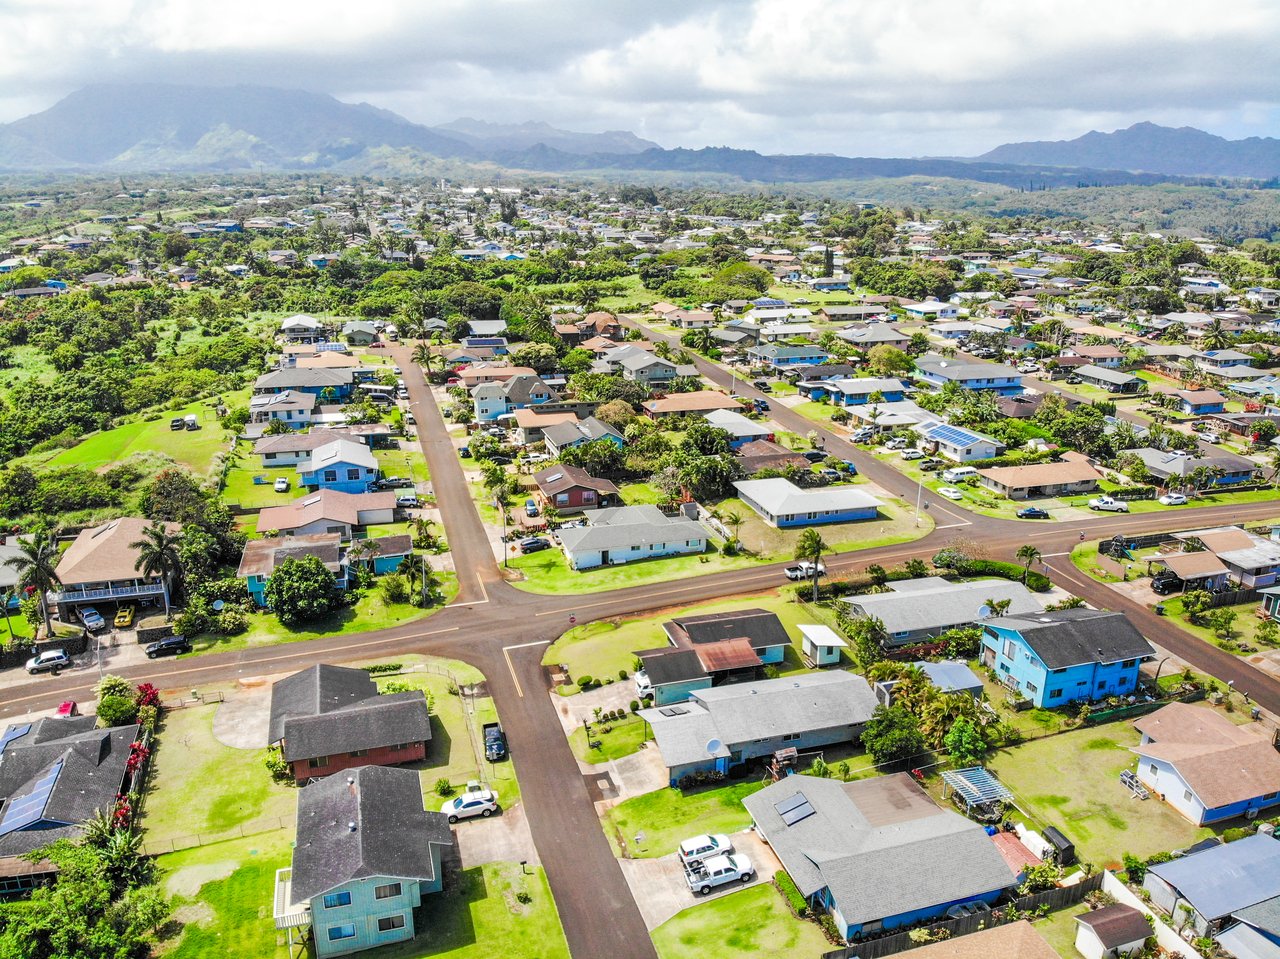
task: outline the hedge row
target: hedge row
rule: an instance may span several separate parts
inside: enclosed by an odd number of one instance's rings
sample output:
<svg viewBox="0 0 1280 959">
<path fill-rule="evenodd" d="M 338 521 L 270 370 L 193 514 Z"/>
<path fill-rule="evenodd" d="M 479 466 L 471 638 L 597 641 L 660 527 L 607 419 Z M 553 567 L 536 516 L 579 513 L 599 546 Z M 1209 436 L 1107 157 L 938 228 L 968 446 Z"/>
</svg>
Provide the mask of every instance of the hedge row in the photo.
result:
<svg viewBox="0 0 1280 959">
<path fill-rule="evenodd" d="M 792 879 L 786 871 L 779 869 L 774 876 L 774 884 L 786 901 L 792 913 L 798 918 L 805 918 L 809 912 L 807 902 Z"/>
<path fill-rule="evenodd" d="M 1021 582 L 1025 574 L 1027 588 L 1034 592 L 1047 592 L 1053 587 L 1048 577 L 1033 570 L 1026 570 L 1023 566 L 1013 563 L 995 560 L 970 560 L 955 571 L 966 577 L 981 576 L 992 576 Z"/>
</svg>

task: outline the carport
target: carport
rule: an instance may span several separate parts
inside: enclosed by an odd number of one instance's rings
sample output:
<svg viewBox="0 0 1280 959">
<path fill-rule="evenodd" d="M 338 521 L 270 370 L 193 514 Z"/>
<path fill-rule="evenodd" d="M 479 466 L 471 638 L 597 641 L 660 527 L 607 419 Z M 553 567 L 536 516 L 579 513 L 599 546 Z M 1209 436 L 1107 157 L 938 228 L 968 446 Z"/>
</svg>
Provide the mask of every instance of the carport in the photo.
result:
<svg viewBox="0 0 1280 959">
<path fill-rule="evenodd" d="M 954 793 L 963 801 L 967 815 L 977 819 L 988 819 L 1000 812 L 1004 803 L 1013 801 L 1013 794 L 998 779 L 983 767 L 979 766 L 956 770 L 947 770 L 942 773 L 944 784 L 943 795 L 948 798 Z"/>
</svg>

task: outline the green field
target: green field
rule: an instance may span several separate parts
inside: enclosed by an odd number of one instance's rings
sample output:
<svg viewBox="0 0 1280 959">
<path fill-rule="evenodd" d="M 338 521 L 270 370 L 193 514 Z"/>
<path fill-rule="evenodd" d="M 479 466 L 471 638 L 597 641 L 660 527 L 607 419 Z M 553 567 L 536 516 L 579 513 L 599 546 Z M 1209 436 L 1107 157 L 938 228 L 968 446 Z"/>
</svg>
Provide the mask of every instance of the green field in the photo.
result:
<svg viewBox="0 0 1280 959">
<path fill-rule="evenodd" d="M 757 560 L 745 555 L 726 557 L 715 551 L 699 554 L 650 559 L 627 564 L 577 571 L 570 568 L 562 551 L 554 547 L 538 552 L 510 557 L 509 565 L 523 573 L 526 579 L 512 583 L 517 588 L 543 594 L 586 593 L 677 580 L 756 565 Z M 489 520 L 481 506 L 482 519 Z"/>
<path fill-rule="evenodd" d="M 816 923 L 797 919 L 792 916 L 779 892 L 770 885 L 762 884 L 684 910 L 653 931 L 652 938 L 660 959 L 685 959 L 692 956 L 704 956 L 719 959 L 752 959 L 769 956 L 815 957 L 832 948 Z"/>
<path fill-rule="evenodd" d="M 665 788 L 628 799 L 608 810 L 604 820 L 605 831 L 616 849 L 625 846 L 629 858 L 653 858 L 673 853 L 684 838 L 701 833 L 733 833 L 749 827 L 752 819 L 741 801 L 766 785 L 757 779 L 749 779 L 732 784 L 683 792 L 674 788 Z M 634 837 L 643 832 L 643 840 L 637 845 Z"/>
</svg>

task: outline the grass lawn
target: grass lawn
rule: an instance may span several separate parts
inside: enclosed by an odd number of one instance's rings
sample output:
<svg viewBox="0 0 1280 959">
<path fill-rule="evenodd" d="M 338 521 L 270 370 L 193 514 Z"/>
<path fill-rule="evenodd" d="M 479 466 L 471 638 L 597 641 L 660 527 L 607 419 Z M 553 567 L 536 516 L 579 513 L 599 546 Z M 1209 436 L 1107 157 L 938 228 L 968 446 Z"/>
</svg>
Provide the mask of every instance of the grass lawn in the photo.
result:
<svg viewBox="0 0 1280 959">
<path fill-rule="evenodd" d="M 399 448 L 374 450 L 374 453 L 383 475 L 388 477 L 393 476 L 411 478 L 416 485 L 425 483 L 431 479 L 424 455 L 416 442 L 401 439 L 396 441 Z"/>
<path fill-rule="evenodd" d="M 1256 601 L 1237 604 L 1225 608 L 1237 614 L 1228 637 L 1222 637 L 1207 625 L 1191 623 L 1184 615 L 1182 596 L 1173 596 L 1168 598 L 1160 597 L 1153 593 L 1153 600 L 1161 602 L 1165 607 L 1167 616 L 1171 624 L 1207 642 L 1239 655 L 1250 655 L 1247 651 L 1242 651 L 1237 644 L 1246 643 L 1258 648 L 1271 648 L 1257 639 L 1256 630 L 1263 621 L 1255 615 L 1258 605 Z"/>
<path fill-rule="evenodd" d="M 1103 567 L 1099 561 L 1099 554 L 1096 541 L 1092 542 L 1087 541 L 1073 548 L 1071 555 L 1071 561 L 1076 568 L 1093 578 L 1105 583 L 1114 583 L 1120 581 L 1120 577 Z"/>
<path fill-rule="evenodd" d="M 209 705 L 167 711 L 158 735 L 153 777 L 146 796 L 142 825 L 146 842 L 152 844 L 197 834 L 221 834 L 251 821 L 276 817 L 292 818 L 298 793 L 294 787 L 274 783 L 262 762 L 268 750 L 241 750 L 221 744 L 212 733 L 212 726 L 217 706 Z"/>
<path fill-rule="evenodd" d="M 283 934 L 276 934 L 271 914 L 275 871 L 290 865 L 292 832 L 283 829 L 257 836 L 189 849 L 157 857 L 165 890 L 175 898 L 176 916 L 184 927 L 174 947 L 164 953 L 170 959 L 223 959 L 227 957 L 287 957 Z"/>
<path fill-rule="evenodd" d="M 1064 908 L 1034 921 L 1034 928 L 1063 959 L 1079 959 L 1080 954 L 1075 948 L 1075 938 L 1078 927 L 1076 917 L 1091 910 L 1087 903 L 1082 903 Z"/>
<path fill-rule="evenodd" d="M 618 677 L 620 670 L 632 671 L 635 651 L 663 646 L 668 641 L 660 626 L 678 612 L 675 608 L 643 618 L 627 620 L 603 620 L 577 626 L 565 633 L 549 647 L 542 660 L 544 665 L 567 664 L 571 676 L 587 675 L 598 678 Z M 681 607 L 678 611 L 685 615 L 697 615 L 751 608 L 759 608 L 776 613 L 794 643 L 781 673 L 803 670 L 800 654 L 799 623 L 814 623 L 816 610 L 806 605 L 789 601 L 778 589 L 760 595 Z M 560 687 L 562 692 L 576 692 L 576 687 Z"/>
<path fill-rule="evenodd" d="M 265 469 L 258 466 L 258 459 L 247 444 L 241 443 L 238 447 L 239 457 L 237 463 L 227 470 L 220 496 L 224 502 L 250 510 L 273 506 L 287 505 L 308 492 L 299 482 L 300 476 L 292 466 Z M 275 492 L 273 487 L 274 481 L 281 477 L 288 479 L 291 487 L 285 492 Z M 254 477 L 262 477 L 265 482 L 255 483 Z"/>
<path fill-rule="evenodd" d="M 446 606 L 457 593 L 456 575 L 448 572 L 436 572 L 442 583 L 444 597 L 441 603 L 424 609 L 408 604 L 386 604 L 377 587 L 367 590 L 354 606 L 345 607 L 323 618 L 295 627 L 286 626 L 273 614 L 264 611 L 251 615 L 249 631 L 237 636 L 216 636 L 206 633 L 193 638 L 196 654 L 211 651 L 231 651 L 380 629 L 427 617 Z"/>
<path fill-rule="evenodd" d="M 652 936 L 658 955 L 664 959 L 683 959 L 690 956 L 704 956 L 725 959 L 767 956 L 816 956 L 831 948 L 817 924 L 792 917 L 779 893 L 770 885 L 765 884 L 742 890 L 684 910 L 654 930 Z"/>
<path fill-rule="evenodd" d="M 216 417 L 216 403 L 211 399 L 196 402 L 180 408 L 161 412 L 151 421 L 140 420 L 109 430 L 89 434 L 73 447 L 26 460 L 34 468 L 61 469 L 76 466 L 99 469 L 148 454 L 160 454 L 202 476 L 210 471 L 214 456 L 228 447 L 231 435 L 223 430 Z M 170 430 L 170 419 L 189 414 L 199 416 L 201 430 Z M 223 397 L 231 405 L 242 405 L 247 392 Z"/>
<path fill-rule="evenodd" d="M 1014 793 L 1017 806 L 1039 825 L 1055 825 L 1074 843 L 1080 859 L 1100 867 L 1117 866 L 1125 852 L 1145 858 L 1157 852 L 1183 847 L 1212 834 L 1212 830 L 1197 828 L 1155 797 L 1146 801 L 1134 800 L 1118 780 L 1119 772 L 1135 765 L 1136 756 L 1130 750 L 1141 738 L 1130 723 L 1121 721 L 1097 727 L 1085 728 L 999 750 L 987 762 L 988 768 Z"/>
<path fill-rule="evenodd" d="M 630 858 L 655 858 L 674 852 L 683 839 L 702 833 L 731 833 L 743 830 L 751 824 L 750 816 L 741 801 L 765 786 L 757 777 L 736 782 L 684 793 L 675 788 L 666 788 L 631 798 L 609 809 L 603 821 L 607 834 L 616 849 L 626 848 Z M 637 847 L 634 840 L 639 832 L 644 832 L 644 841 Z"/>
<path fill-rule="evenodd" d="M 592 725 L 592 739 L 601 742 L 600 748 L 588 748 L 586 733 L 582 727 L 577 727 L 569 737 L 570 746 L 580 760 L 594 764 L 602 763 L 637 752 L 648 737 L 648 727 L 644 720 L 633 717 L 618 723 Z"/>
<path fill-rule="evenodd" d="M 914 526 L 914 509 L 895 499 L 883 499 L 877 519 L 843 523 L 832 523 L 815 526 L 830 549 L 836 552 L 847 552 L 907 542 L 923 537 L 933 530 L 934 523 L 927 511 L 921 511 L 920 526 Z M 760 560 L 773 562 L 794 557 L 795 547 L 803 532 L 802 528 L 778 529 L 768 524 L 739 498 L 733 497 L 716 502 L 713 508 L 722 518 L 732 511 L 744 520 L 737 533 L 742 546 Z"/>
<path fill-rule="evenodd" d="M 627 564 L 577 571 L 570 568 L 562 551 L 555 547 L 538 552 L 510 557 L 510 567 L 523 571 L 525 579 L 511 585 L 531 592 L 549 594 L 571 594 L 610 590 L 682 579 L 752 566 L 758 561 L 747 555 L 726 557 L 712 550 L 701 554 L 650 559 Z"/>
<path fill-rule="evenodd" d="M 668 501 L 669 497 L 651 483 L 624 483 L 619 488 L 622 501 L 625 505 L 657 505 Z"/>
</svg>

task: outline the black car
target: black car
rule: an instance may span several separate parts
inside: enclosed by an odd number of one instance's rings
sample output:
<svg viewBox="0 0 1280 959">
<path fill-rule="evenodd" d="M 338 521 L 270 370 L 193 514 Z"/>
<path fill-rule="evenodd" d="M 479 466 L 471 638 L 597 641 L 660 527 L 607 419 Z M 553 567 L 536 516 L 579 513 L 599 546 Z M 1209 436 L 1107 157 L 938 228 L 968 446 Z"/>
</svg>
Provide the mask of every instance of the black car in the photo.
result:
<svg viewBox="0 0 1280 959">
<path fill-rule="evenodd" d="M 499 454 L 499 455 L 488 456 L 488 461 L 498 465 L 510 465 L 512 461 L 511 457 Z"/>
<path fill-rule="evenodd" d="M 1152 579 L 1151 587 L 1154 592 L 1160 595 L 1168 595 L 1172 593 L 1180 592 L 1184 589 L 1185 585 L 1182 579 L 1176 576 L 1165 576 Z"/>
<path fill-rule="evenodd" d="M 811 463 L 816 463 L 825 461 L 828 455 L 826 452 L 818 450 L 812 450 L 802 453 L 802 456 Z"/>
<path fill-rule="evenodd" d="M 174 635 L 150 644 L 145 649 L 146 656 L 153 659 L 166 655 L 174 655 L 193 652 L 192 643 L 182 635 Z"/>
<path fill-rule="evenodd" d="M 183 417 L 176 417 L 171 419 L 170 424 L 170 429 L 176 431 L 186 429 L 186 424 Z"/>
<path fill-rule="evenodd" d="M 1041 508 L 1033 506 L 1028 506 L 1017 511 L 1016 516 L 1023 519 L 1046 519 L 1050 518 L 1050 514 L 1045 510 Z"/>
<path fill-rule="evenodd" d="M 537 537 L 530 537 L 520 541 L 518 545 L 522 554 L 527 554 L 551 548 L 551 542 L 545 538 Z"/>
<path fill-rule="evenodd" d="M 757 380 L 752 383 L 752 386 L 761 392 L 768 393 L 772 392 L 770 384 L 766 381 L 762 380 Z"/>
</svg>

